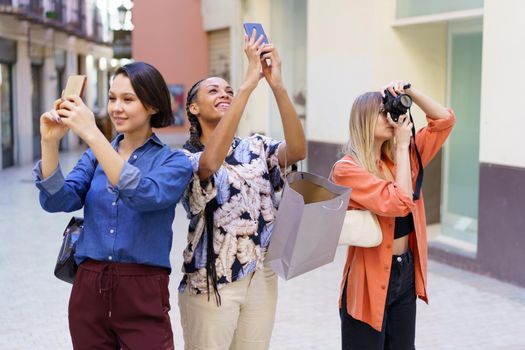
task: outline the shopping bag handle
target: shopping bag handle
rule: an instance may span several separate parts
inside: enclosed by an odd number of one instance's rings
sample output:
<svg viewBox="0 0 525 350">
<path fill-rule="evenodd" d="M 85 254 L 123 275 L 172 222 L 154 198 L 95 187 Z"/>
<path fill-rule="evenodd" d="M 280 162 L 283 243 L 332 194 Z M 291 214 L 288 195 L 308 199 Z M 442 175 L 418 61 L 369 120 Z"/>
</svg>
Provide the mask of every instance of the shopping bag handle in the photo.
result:
<svg viewBox="0 0 525 350">
<path fill-rule="evenodd" d="M 330 208 L 326 206 L 323 205 L 322 207 L 325 209 L 335 211 L 340 210 L 342 206 L 344 203 L 345 202 L 341 199 L 339 199 L 340 202 L 338 207 L 334 209 L 335 208 Z"/>
<path fill-rule="evenodd" d="M 284 175 L 285 181 L 286 179 L 288 174 L 287 171 L 287 153 L 285 150 L 285 156 L 284 154 L 285 160 Z M 303 172 L 303 161 L 300 161 L 300 171 Z"/>
</svg>

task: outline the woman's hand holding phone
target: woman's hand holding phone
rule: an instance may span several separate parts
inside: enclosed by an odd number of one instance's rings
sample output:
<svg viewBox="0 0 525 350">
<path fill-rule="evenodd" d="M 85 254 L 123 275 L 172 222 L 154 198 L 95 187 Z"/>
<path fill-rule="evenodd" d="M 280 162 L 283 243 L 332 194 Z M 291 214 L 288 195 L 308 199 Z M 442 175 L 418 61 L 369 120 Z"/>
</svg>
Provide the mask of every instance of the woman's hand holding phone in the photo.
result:
<svg viewBox="0 0 525 350">
<path fill-rule="evenodd" d="M 248 68 L 246 73 L 245 80 L 243 84 L 245 88 L 254 89 L 258 84 L 258 83 L 263 76 L 262 72 L 261 55 L 262 51 L 265 46 L 261 44 L 263 36 L 256 38 L 256 32 L 254 29 L 250 37 L 244 35 L 245 45 L 244 51 L 248 59 Z"/>
<path fill-rule="evenodd" d="M 79 96 L 71 95 L 65 97 L 67 98 L 60 103 L 60 108 L 57 112 L 61 117 L 61 122 L 68 127 L 87 143 L 89 144 L 90 137 L 100 132 L 96 124 L 94 113 L 87 107 Z"/>
<path fill-rule="evenodd" d="M 281 66 L 281 60 L 278 53 L 277 49 L 271 44 L 267 44 L 264 49 L 264 52 L 261 58 L 263 74 L 268 83 L 272 89 L 272 90 L 281 89 L 284 87 L 282 79 Z"/>
<path fill-rule="evenodd" d="M 56 143 L 58 146 L 58 143 L 65 135 L 69 129 L 69 127 L 61 122 L 61 118 L 57 111 L 59 107 L 63 100 L 58 98 L 53 105 L 53 109 L 49 111 L 42 114 L 40 118 L 40 125 L 41 141 L 48 143 Z"/>
</svg>

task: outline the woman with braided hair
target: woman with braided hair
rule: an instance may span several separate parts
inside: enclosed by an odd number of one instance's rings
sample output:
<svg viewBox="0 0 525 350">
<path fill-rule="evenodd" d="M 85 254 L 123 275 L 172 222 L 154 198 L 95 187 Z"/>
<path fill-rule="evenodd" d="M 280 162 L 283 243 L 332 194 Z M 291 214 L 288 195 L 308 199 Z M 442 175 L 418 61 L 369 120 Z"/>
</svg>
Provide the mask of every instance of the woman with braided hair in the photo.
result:
<svg viewBox="0 0 525 350">
<path fill-rule="evenodd" d="M 261 45 L 262 37 L 256 39 L 254 31 L 249 39 L 245 35 L 245 51 L 249 62 L 246 76 L 235 97 L 231 86 L 222 78 L 212 77 L 199 81 L 188 92 L 186 109 L 191 126 L 189 139 L 183 147 L 193 166 L 194 175 L 183 199 L 190 221 L 187 246 L 183 255 L 183 268 L 184 276 L 179 288 L 179 306 L 186 349 L 268 349 L 275 316 L 277 293 L 277 278 L 274 272 L 263 265 L 273 228 L 277 201 L 275 195 L 283 186 L 282 170 L 286 164 L 292 164 L 306 157 L 306 144 L 302 125 L 283 85 L 281 74 L 281 62 L 277 51 L 272 44 Z M 263 76 L 271 88 L 280 111 L 286 142 L 277 141 L 261 135 L 255 135 L 242 139 L 234 136 L 249 97 Z"/>
</svg>

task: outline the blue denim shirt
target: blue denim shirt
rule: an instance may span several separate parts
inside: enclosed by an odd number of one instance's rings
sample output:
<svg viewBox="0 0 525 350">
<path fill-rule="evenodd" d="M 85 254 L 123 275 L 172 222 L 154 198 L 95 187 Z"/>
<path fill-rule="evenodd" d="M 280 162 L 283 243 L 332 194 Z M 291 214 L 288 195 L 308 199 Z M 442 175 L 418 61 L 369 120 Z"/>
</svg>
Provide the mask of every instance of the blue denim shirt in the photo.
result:
<svg viewBox="0 0 525 350">
<path fill-rule="evenodd" d="M 187 157 L 180 150 L 173 151 L 153 134 L 142 146 L 136 149 L 124 166 L 118 183 L 115 187 L 110 184 L 105 173 L 90 149 L 85 152 L 74 168 L 65 179 L 59 166 L 56 171 L 43 181 L 40 161 L 33 170 L 37 186 L 40 190 L 40 204 L 47 212 L 69 212 L 84 208 L 84 231 L 77 243 L 75 258 L 78 265 L 88 258 L 100 261 L 143 264 L 164 267 L 171 271 L 169 256 L 172 244 L 172 225 L 175 215 L 175 206 L 183 194 L 192 174 L 192 167 Z M 124 135 L 118 135 L 111 143 L 116 150 Z"/>
</svg>

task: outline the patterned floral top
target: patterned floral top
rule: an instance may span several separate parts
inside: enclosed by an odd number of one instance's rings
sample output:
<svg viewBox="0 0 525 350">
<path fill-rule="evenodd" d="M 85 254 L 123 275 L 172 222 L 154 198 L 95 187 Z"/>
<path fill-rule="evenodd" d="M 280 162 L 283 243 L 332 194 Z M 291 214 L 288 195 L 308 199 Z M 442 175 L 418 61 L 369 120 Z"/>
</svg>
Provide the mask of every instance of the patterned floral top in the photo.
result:
<svg viewBox="0 0 525 350">
<path fill-rule="evenodd" d="M 215 198 L 219 207 L 214 213 L 214 252 L 216 256 L 215 263 L 218 289 L 245 276 L 262 267 L 273 229 L 275 214 L 278 203 L 276 192 L 280 191 L 284 183 L 278 161 L 278 148 L 282 142 L 258 134 L 245 139 L 235 138 L 222 166 L 208 181 L 198 181 L 198 169 L 201 152 L 191 153 L 185 150 L 193 167 L 194 175 L 183 198 L 183 204 L 190 220 L 188 236 L 188 244 L 183 254 L 183 268 L 184 276 L 179 287 L 180 293 L 189 285 L 191 294 L 207 293 L 206 269 L 207 253 L 207 241 L 205 217 L 204 212 L 207 203 Z"/>
</svg>

